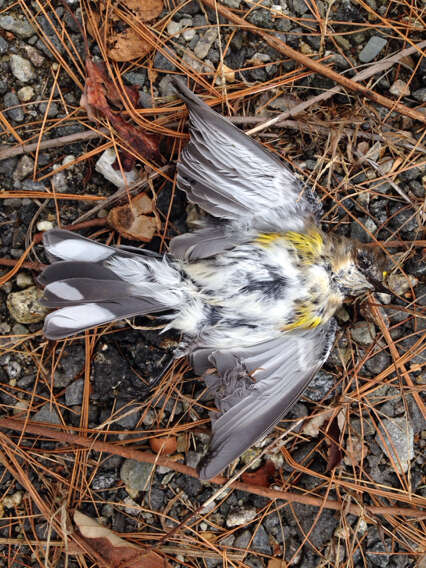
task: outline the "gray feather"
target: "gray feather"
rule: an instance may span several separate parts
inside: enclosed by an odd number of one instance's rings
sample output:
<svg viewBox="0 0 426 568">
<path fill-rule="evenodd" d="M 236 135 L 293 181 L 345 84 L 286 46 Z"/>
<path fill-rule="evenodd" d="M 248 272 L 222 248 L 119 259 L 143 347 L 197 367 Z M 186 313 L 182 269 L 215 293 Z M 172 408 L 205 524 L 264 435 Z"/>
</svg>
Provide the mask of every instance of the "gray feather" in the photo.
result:
<svg viewBox="0 0 426 568">
<path fill-rule="evenodd" d="M 209 227 L 192 232 L 177 236 L 170 241 L 170 253 L 176 258 L 189 261 L 190 262 L 195 260 L 208 258 L 233 247 L 242 239 L 241 235 L 237 236 L 225 235 L 225 227 Z"/>
<path fill-rule="evenodd" d="M 102 302 L 90 303 L 62 308 L 53 312 L 46 317 L 43 331 L 45 336 L 49 339 L 55 340 L 64 338 L 90 328 L 133 316 L 164 311 L 167 307 L 151 299 L 146 298 L 142 299 L 127 297 L 121 300 L 116 300 L 109 302 Z"/>
<path fill-rule="evenodd" d="M 38 278 L 39 283 L 45 286 L 53 282 L 60 280 L 65 280 L 71 278 L 88 278 L 106 280 L 119 280 L 118 276 L 112 271 L 100 264 L 80 261 L 58 261 L 44 269 L 44 270 Z"/>
<path fill-rule="evenodd" d="M 216 368 L 217 372 L 212 374 L 206 373 L 204 377 L 215 397 L 215 401 L 219 411 L 212 423 L 213 432 L 209 452 L 199 470 L 200 479 L 209 479 L 220 473 L 223 469 L 260 438 L 272 429 L 297 401 L 309 383 L 326 360 L 334 340 L 336 325 L 333 319 L 326 326 L 298 333 L 285 334 L 281 337 L 246 348 L 212 352 L 209 358 L 210 366 Z M 205 360 L 205 350 L 201 349 L 201 356 L 198 362 Z"/>
<path fill-rule="evenodd" d="M 287 229 L 290 223 L 298 229 L 307 217 L 319 213 L 320 205 L 309 190 L 303 190 L 296 177 L 285 167 L 283 163 L 261 145 L 247 136 L 225 118 L 216 113 L 186 87 L 180 79 L 174 79 L 173 83 L 179 95 L 185 102 L 189 110 L 191 139 L 182 152 L 178 168 L 178 186 L 187 193 L 189 200 L 197 204 L 212 215 L 233 221 L 243 221 L 257 228 L 276 230 L 284 225 Z"/>
<path fill-rule="evenodd" d="M 134 288 L 125 282 L 118 280 L 108 280 L 88 278 L 71 278 L 65 280 L 55 281 L 46 286 L 41 303 L 46 306 L 52 308 L 69 306 L 90 303 L 124 299 L 132 295 Z"/>
</svg>

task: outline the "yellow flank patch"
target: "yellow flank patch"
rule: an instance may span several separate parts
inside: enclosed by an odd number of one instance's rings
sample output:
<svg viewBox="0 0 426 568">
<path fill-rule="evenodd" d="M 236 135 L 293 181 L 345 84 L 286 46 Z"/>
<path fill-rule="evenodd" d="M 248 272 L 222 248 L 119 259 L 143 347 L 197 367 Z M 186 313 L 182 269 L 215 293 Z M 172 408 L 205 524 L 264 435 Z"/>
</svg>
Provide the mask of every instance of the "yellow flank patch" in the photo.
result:
<svg viewBox="0 0 426 568">
<path fill-rule="evenodd" d="M 298 307 L 296 311 L 296 318 L 294 322 L 290 324 L 285 325 L 281 330 L 286 331 L 298 328 L 309 329 L 314 328 L 321 324 L 322 320 L 320 316 L 313 314 L 309 307 L 305 304 Z"/>
<path fill-rule="evenodd" d="M 312 229 L 307 233 L 300 233 L 292 231 L 285 232 L 285 238 L 298 252 L 304 261 L 310 263 L 320 256 L 323 246 L 323 240 L 321 234 L 317 231 Z"/>
<path fill-rule="evenodd" d="M 261 233 L 256 237 L 255 242 L 262 245 L 267 246 L 272 244 L 278 240 L 283 238 L 284 235 L 281 233 L 274 232 L 276 233 Z"/>
</svg>

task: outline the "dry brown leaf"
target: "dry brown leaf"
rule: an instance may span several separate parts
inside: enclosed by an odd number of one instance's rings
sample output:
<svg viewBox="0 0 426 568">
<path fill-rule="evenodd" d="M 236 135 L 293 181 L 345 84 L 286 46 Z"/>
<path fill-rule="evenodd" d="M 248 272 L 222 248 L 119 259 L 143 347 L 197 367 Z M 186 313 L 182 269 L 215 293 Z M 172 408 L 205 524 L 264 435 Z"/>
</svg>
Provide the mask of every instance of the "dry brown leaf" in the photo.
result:
<svg viewBox="0 0 426 568">
<path fill-rule="evenodd" d="M 135 13 L 137 18 L 144 22 L 148 22 L 156 18 L 161 14 L 163 7 L 163 0 L 121 0 L 121 4 L 125 6 L 130 10 Z"/>
<path fill-rule="evenodd" d="M 108 51 L 108 56 L 113 60 L 117 62 L 127 62 L 145 56 L 153 49 L 153 45 L 142 38 L 137 32 L 130 28 L 122 32 L 113 33 L 110 35 L 109 42 L 110 47 Z"/>
<path fill-rule="evenodd" d="M 110 225 L 122 235 L 130 239 L 134 239 L 146 242 L 150 242 L 156 231 L 160 229 L 160 224 L 157 217 L 154 214 L 154 208 L 152 200 L 145 194 L 140 194 L 130 201 L 130 203 L 123 206 L 119 206 L 112 209 L 109 214 L 107 220 Z"/>
<path fill-rule="evenodd" d="M 268 563 L 267 568 L 284 568 L 288 565 L 286 563 L 283 559 L 275 558 L 271 558 Z"/>
<path fill-rule="evenodd" d="M 242 474 L 242 478 L 243 482 L 248 483 L 252 485 L 264 487 L 269 487 L 276 473 L 276 469 L 272 461 L 268 461 L 254 472 L 246 472 Z"/>
<path fill-rule="evenodd" d="M 172 436 L 172 437 L 151 438 L 149 441 L 151 448 L 153 452 L 159 455 L 165 455 L 169 456 L 175 453 L 177 448 L 177 441 L 176 437 Z"/>
<path fill-rule="evenodd" d="M 167 568 L 168 564 L 164 558 L 152 550 L 146 553 L 142 548 L 128 542 L 115 535 L 112 531 L 98 524 L 96 520 L 78 511 L 74 512 L 74 521 L 85 543 L 112 568 L 120 568 L 126 566 L 130 566 L 133 568 Z"/>
</svg>

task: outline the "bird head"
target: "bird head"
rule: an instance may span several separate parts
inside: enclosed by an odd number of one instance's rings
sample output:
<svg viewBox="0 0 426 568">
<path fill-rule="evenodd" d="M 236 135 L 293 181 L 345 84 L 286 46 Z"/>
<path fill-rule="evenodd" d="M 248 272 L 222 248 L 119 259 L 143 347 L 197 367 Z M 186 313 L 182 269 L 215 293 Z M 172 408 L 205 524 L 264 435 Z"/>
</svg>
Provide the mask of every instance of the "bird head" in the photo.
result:
<svg viewBox="0 0 426 568">
<path fill-rule="evenodd" d="M 339 261 L 334 267 L 334 271 L 336 279 L 341 289 L 345 296 L 358 296 L 370 291 L 384 292 L 389 293 L 389 291 L 384 285 L 385 272 L 383 270 L 385 257 L 379 252 L 357 243 L 346 249 L 344 254 L 338 255 Z"/>
</svg>

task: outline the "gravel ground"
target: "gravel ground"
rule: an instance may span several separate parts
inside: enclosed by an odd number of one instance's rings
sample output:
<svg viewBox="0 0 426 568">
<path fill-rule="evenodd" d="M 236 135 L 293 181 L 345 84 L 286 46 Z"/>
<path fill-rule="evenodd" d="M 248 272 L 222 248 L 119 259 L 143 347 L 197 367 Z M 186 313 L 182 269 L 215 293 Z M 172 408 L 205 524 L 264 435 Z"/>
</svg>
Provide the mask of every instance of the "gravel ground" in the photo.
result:
<svg viewBox="0 0 426 568">
<path fill-rule="evenodd" d="M 327 472 L 326 421 L 300 435 L 292 434 L 286 447 L 297 467 L 277 451 L 268 457 L 274 464 L 274 489 L 317 496 L 340 502 L 340 511 L 271 499 L 240 490 L 229 490 L 167 542 L 170 565 L 215 567 L 226 563 L 221 555 L 227 553 L 234 565 L 275 568 L 280 557 L 292 566 L 423 567 L 416 520 L 393 516 L 352 514 L 348 505 L 412 507 L 409 497 L 401 502 L 388 496 L 393 489 L 421 498 L 425 424 L 413 393 L 422 389 L 424 357 L 420 341 L 424 328 L 425 266 L 421 256 L 422 218 L 425 178 L 423 131 L 419 122 L 344 92 L 302 114 L 297 122 L 263 131 L 259 138 L 289 159 L 304 179 L 315 185 L 324 202 L 324 229 L 362 240 L 394 241 L 395 247 L 387 247 L 388 285 L 394 295 L 378 295 L 380 319 L 363 302 L 349 303 L 337 313 L 341 329 L 331 357 L 289 417 L 309 416 L 322 409 L 337 409 L 344 458 L 333 472 Z M 138 317 L 134 326 L 119 324 L 89 344 L 85 339 L 47 344 L 40 333 L 45 310 L 38 304 L 37 263 L 47 262 L 40 244 L 26 258 L 33 266 L 21 269 L 0 288 L 0 392 L 1 416 L 15 415 L 50 424 L 97 429 L 106 441 L 146 451 L 153 433 L 172 433 L 178 444 L 173 458 L 195 468 L 205 451 L 208 439 L 208 397 L 200 380 L 181 362 L 154 392 L 148 384 L 166 365 L 180 337 L 155 330 L 160 321 Z M 29 435 L 22 440 L 7 430 L 16 452 L 1 470 L 0 566 L 43 566 L 43 546 L 35 553 L 12 539 L 63 539 L 51 525 L 35 495 L 56 515 L 78 509 L 138 544 L 152 543 L 203 504 L 219 488 L 162 466 L 154 466 L 107 453 L 66 451 L 66 444 Z M 87 131 L 87 118 L 81 109 L 80 123 L 73 119 L 82 93 L 76 80 L 59 65 L 51 50 L 69 57 L 48 22 L 52 12 L 40 13 L 37 1 L 27 4 L 52 47 L 46 47 L 24 15 L 23 3 L 0 0 L 0 93 L 3 103 L 2 145 L 12 145 L 22 140 L 36 142 L 44 121 L 44 140 Z M 0 160 L 0 198 L 0 258 L 20 260 L 33 235 L 54 226 L 71 224 L 95 204 L 78 196 L 109 196 L 118 189 L 95 169 L 97 155 L 88 155 L 104 141 L 93 139 Z M 335 85 L 330 79 L 311 73 L 276 87 L 273 82 L 299 67 L 270 48 L 260 36 L 230 26 L 222 16 L 219 40 L 215 13 L 193 0 L 178 8 L 165 24 L 168 47 L 191 70 L 210 74 L 222 60 L 242 89 L 271 81 L 268 91 L 233 102 L 235 113 L 264 121 Z M 379 17 L 402 23 L 409 13 L 403 5 L 371 0 L 364 5 L 346 0 L 314 3 L 320 17 L 332 21 L 325 37 L 305 0 L 262 1 L 261 5 L 227 0 L 223 3 L 241 15 L 249 11 L 248 21 L 267 30 L 275 30 L 289 46 L 313 58 L 320 52 L 337 71 L 351 77 L 364 66 L 408 46 Z M 122 65 L 123 82 L 139 88 L 139 109 L 172 105 L 170 73 L 178 68 L 158 50 L 135 65 Z M 424 113 L 426 62 L 415 53 L 368 83 L 374 91 Z M 156 180 L 157 206 L 163 228 L 168 217 L 167 239 L 190 225 L 191 210 L 170 183 Z M 52 3 L 79 55 L 85 51 L 78 27 L 60 2 Z M 52 191 L 76 195 L 75 199 L 47 200 L 34 192 Z M 94 226 L 79 233 L 105 240 L 111 230 Z M 263 451 L 261 443 L 241 457 L 238 468 Z M 415 350 L 395 375 L 391 361 Z M 163 237 L 157 236 L 145 246 L 158 252 L 163 246 Z M 421 40 L 421 31 L 414 23 L 409 29 L 411 43 Z M 355 491 L 353 482 L 388 492 Z M 65 566 L 65 556 L 50 552 L 56 566 Z M 396 354 L 382 332 L 380 320 L 388 329 Z M 77 556 L 69 556 L 68 566 L 82 566 Z M 75 1 L 67 0 L 74 14 L 81 14 Z M 90 46 L 92 56 L 101 55 L 93 40 Z M 85 159 L 63 169 L 59 168 L 85 155 Z M 104 219 L 108 211 L 102 208 L 94 217 Z M 3 452 L 14 453 L 3 439 Z M 195 556 L 185 552 L 187 546 L 198 551 Z M 393 179 L 378 179 L 395 170 Z"/>
</svg>

